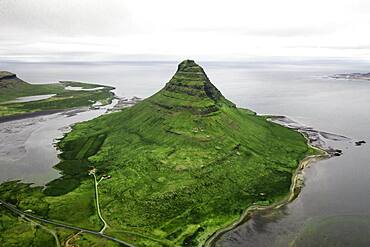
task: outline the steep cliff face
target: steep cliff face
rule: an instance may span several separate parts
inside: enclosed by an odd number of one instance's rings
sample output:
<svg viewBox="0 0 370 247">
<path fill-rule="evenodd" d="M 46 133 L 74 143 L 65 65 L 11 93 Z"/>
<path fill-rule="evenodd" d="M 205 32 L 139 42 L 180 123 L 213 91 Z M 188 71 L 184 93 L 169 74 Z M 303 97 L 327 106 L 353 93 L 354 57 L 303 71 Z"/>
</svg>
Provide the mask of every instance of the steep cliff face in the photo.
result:
<svg viewBox="0 0 370 247">
<path fill-rule="evenodd" d="M 4 71 L 0 71 L 0 90 L 10 88 L 15 88 L 19 86 L 21 86 L 28 85 L 28 84 L 17 77 L 16 74 L 10 72 Z"/>
<path fill-rule="evenodd" d="M 202 68 L 192 60 L 186 60 L 178 65 L 178 68 L 175 74 L 162 90 L 150 98 L 151 102 L 166 109 L 177 110 L 188 110 L 196 114 L 207 114 L 218 111 L 223 105 L 225 105 L 233 107 L 234 105 L 226 99 L 221 93 L 211 82 Z"/>
</svg>

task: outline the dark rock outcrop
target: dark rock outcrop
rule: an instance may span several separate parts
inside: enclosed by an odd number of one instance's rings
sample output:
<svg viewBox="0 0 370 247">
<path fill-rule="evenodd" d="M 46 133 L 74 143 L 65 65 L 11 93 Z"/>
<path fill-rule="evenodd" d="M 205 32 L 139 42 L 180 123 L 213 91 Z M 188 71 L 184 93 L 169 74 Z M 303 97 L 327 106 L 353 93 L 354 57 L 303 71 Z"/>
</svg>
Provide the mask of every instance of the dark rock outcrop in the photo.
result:
<svg viewBox="0 0 370 247">
<path fill-rule="evenodd" d="M 9 88 L 13 88 L 24 85 L 25 85 L 29 84 L 25 82 L 17 77 L 16 74 L 6 71 L 0 71 L 0 90 L 3 90 Z"/>
<path fill-rule="evenodd" d="M 362 140 L 360 141 L 356 141 L 355 144 L 356 146 L 360 146 L 366 143 L 366 141 Z"/>
</svg>

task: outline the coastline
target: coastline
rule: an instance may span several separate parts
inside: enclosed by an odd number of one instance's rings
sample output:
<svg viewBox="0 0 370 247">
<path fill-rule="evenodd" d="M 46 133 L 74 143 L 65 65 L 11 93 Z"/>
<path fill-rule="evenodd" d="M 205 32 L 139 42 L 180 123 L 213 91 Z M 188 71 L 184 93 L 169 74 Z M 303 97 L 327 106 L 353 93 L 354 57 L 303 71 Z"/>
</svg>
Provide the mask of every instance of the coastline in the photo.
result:
<svg viewBox="0 0 370 247">
<path fill-rule="evenodd" d="M 8 153 L 4 161 L 0 170 L 0 184 L 17 179 L 22 183 L 34 183 L 34 186 L 42 186 L 60 177 L 60 170 L 55 167 L 60 161 L 59 151 L 57 144 L 62 137 L 70 131 L 70 127 L 77 123 L 85 121 L 99 116 L 105 113 L 115 105 L 117 100 L 113 99 L 111 104 L 101 106 L 94 108 L 86 106 L 69 108 L 70 109 L 51 110 L 39 111 L 27 114 L 8 116 L 5 118 L 0 118 L 0 123 L 3 127 L 2 134 L 2 146 L 0 152 Z M 43 161 L 31 163 L 36 167 L 31 169 L 28 165 L 30 160 L 31 162 L 35 159 Z M 39 147 L 36 151 L 33 147 L 32 144 L 35 141 Z M 23 169 L 29 169 L 28 172 L 23 172 Z M 17 140 L 14 143 L 13 139 Z M 33 172 L 33 169 L 38 172 Z"/>
<path fill-rule="evenodd" d="M 65 109 L 59 109 L 57 110 L 45 110 L 32 112 L 24 113 L 13 115 L 11 115 L 0 117 L 0 123 L 2 123 L 11 121 L 18 120 L 35 117 L 59 113 L 67 110 Z"/>
<path fill-rule="evenodd" d="M 284 197 L 283 199 L 270 205 L 266 206 L 259 206 L 253 205 L 248 207 L 241 215 L 238 220 L 225 227 L 218 230 L 211 235 L 202 246 L 209 247 L 213 247 L 223 234 L 237 227 L 243 223 L 249 220 L 254 213 L 273 209 L 277 209 L 291 202 L 298 196 L 301 191 L 303 184 L 304 179 L 302 173 L 306 167 L 315 162 L 332 157 L 332 155 L 323 147 L 317 146 L 313 146 L 310 138 L 308 133 L 304 132 L 299 129 L 294 129 L 298 132 L 301 133 L 306 140 L 308 146 L 321 152 L 321 154 L 309 155 L 300 160 L 296 169 L 292 177 L 290 188 L 288 193 Z M 274 116 L 267 116 L 271 119 L 266 119 L 273 122 L 272 118 L 276 117 Z M 279 124 L 292 129 L 291 127 L 278 123 Z M 285 116 L 275 116 L 280 118 Z"/>
<path fill-rule="evenodd" d="M 82 109 L 89 109 L 93 107 L 93 104 L 90 105 L 73 107 L 69 108 L 58 109 L 44 110 L 36 111 L 32 112 L 28 112 L 4 116 L 0 116 L 0 123 L 2 123 L 12 121 L 19 120 L 36 117 L 41 116 L 49 115 L 57 113 L 65 112 Z M 112 95 L 109 99 L 107 104 L 104 104 L 94 109 L 100 109 L 101 107 L 105 107 L 110 105 L 111 104 L 112 104 L 114 99 L 117 99 L 117 95 L 112 91 L 111 90 Z"/>
</svg>

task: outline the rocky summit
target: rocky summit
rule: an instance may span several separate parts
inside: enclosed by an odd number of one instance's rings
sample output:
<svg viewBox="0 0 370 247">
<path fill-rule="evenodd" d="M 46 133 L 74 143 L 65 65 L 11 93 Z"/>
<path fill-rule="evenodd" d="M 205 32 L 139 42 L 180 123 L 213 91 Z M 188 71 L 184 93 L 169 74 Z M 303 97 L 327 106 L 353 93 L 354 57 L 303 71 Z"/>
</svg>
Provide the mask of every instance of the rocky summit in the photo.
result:
<svg viewBox="0 0 370 247">
<path fill-rule="evenodd" d="M 211 82 L 202 68 L 192 60 L 186 60 L 178 65 L 178 69 L 174 75 L 161 91 L 150 98 L 151 102 L 166 109 L 177 110 L 188 110 L 196 114 L 207 114 L 218 111 L 222 105 L 227 105 L 235 108 L 235 105 L 227 100 L 225 98 L 221 93 Z"/>
</svg>

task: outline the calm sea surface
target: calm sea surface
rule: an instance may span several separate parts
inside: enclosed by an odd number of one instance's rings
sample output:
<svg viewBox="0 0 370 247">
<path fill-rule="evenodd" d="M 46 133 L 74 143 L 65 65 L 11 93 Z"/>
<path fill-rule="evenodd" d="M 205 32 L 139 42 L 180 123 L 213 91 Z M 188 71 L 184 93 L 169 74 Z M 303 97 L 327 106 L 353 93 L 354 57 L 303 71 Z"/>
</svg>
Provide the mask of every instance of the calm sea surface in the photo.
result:
<svg viewBox="0 0 370 247">
<path fill-rule="evenodd" d="M 327 61 L 283 62 L 199 62 L 204 68 L 211 80 L 225 96 L 241 107 L 249 108 L 261 114 L 285 115 L 298 122 L 316 129 L 346 136 L 354 141 L 363 140 L 370 142 L 370 81 L 337 80 L 326 77 L 335 73 L 358 72 L 370 72 L 370 62 L 362 61 Z M 280 209 L 254 215 L 252 219 L 220 237 L 216 245 L 227 246 L 370 246 L 370 143 L 359 147 L 350 142 L 331 142 L 331 146 L 344 150 L 344 155 L 315 163 L 305 170 L 305 186 L 296 200 Z M 58 172 L 51 168 L 57 161 L 57 152 L 52 144 L 57 137 L 61 137 L 66 126 L 76 122 L 86 120 L 102 114 L 104 110 L 97 110 L 67 115 L 56 114 L 29 119 L 0 123 L 0 181 L 16 179 L 43 184 L 58 176 Z M 147 97 L 162 88 L 176 70 L 176 62 L 126 62 L 124 63 L 76 63 L 72 64 L 8 63 L 0 63 L 0 70 L 8 70 L 17 74 L 20 78 L 33 83 L 48 83 L 60 80 L 70 80 L 100 83 L 116 87 L 116 95 L 128 97 Z"/>
</svg>

